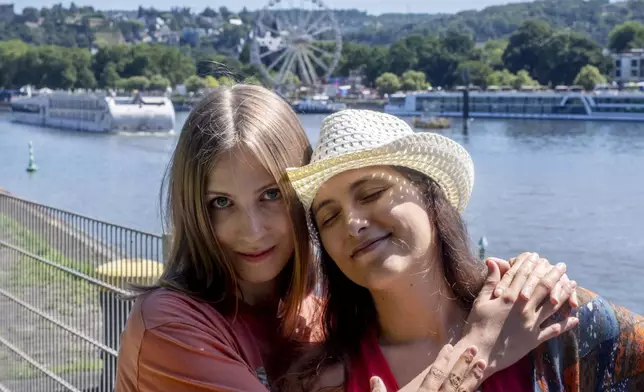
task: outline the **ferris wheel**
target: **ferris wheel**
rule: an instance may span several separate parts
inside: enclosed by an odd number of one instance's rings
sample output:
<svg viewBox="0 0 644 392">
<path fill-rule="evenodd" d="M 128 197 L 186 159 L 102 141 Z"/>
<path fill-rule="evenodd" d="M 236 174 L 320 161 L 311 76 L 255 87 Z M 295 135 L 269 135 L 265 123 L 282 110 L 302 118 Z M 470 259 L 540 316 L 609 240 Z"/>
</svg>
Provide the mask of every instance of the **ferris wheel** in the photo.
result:
<svg viewBox="0 0 644 392">
<path fill-rule="evenodd" d="M 311 86 L 318 84 L 330 76 L 340 60 L 342 45 L 341 33 L 332 11 L 327 8 L 321 0 L 300 0 L 296 7 L 291 0 L 271 0 L 261 11 L 257 19 L 252 33 L 251 62 L 257 66 L 264 77 L 275 86 L 298 83 Z"/>
</svg>

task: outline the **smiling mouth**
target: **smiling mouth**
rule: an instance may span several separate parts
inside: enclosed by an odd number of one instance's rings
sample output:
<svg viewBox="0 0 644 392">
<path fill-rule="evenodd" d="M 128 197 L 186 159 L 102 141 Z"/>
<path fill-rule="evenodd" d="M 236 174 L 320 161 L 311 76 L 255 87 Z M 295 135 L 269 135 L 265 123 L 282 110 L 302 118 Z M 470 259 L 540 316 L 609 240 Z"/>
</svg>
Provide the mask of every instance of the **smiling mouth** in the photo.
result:
<svg viewBox="0 0 644 392">
<path fill-rule="evenodd" d="M 362 244 L 357 248 L 353 252 L 351 256 L 353 258 L 367 253 L 371 251 L 383 241 L 391 237 L 391 232 L 381 237 L 371 240 Z"/>
<path fill-rule="evenodd" d="M 247 253 L 237 252 L 240 256 L 248 261 L 255 262 L 261 261 L 271 254 L 274 250 L 277 247 L 275 246 L 269 248 L 262 251 L 251 253 Z"/>
</svg>

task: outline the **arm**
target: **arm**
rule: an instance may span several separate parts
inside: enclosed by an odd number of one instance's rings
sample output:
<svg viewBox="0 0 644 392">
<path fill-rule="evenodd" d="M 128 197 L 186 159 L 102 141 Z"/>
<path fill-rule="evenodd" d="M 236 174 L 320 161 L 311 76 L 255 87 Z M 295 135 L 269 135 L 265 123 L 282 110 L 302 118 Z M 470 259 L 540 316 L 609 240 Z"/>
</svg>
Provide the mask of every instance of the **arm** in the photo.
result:
<svg viewBox="0 0 644 392">
<path fill-rule="evenodd" d="M 219 334 L 208 333 L 195 326 L 175 322 L 162 325 L 144 332 L 138 358 L 138 374 L 136 392 L 173 392 L 177 391 L 188 392 L 224 391 L 266 392 L 267 388 L 260 381 L 250 366 L 244 362 L 235 349 Z"/>
<path fill-rule="evenodd" d="M 556 343 L 543 348 L 552 356 L 555 351 L 564 359 L 562 368 L 564 377 L 563 384 L 571 391 L 622 390 L 641 390 L 644 383 L 644 317 L 631 312 L 585 289 L 578 289 L 580 304 L 578 313 L 579 325 L 570 335 L 556 339 Z"/>
</svg>

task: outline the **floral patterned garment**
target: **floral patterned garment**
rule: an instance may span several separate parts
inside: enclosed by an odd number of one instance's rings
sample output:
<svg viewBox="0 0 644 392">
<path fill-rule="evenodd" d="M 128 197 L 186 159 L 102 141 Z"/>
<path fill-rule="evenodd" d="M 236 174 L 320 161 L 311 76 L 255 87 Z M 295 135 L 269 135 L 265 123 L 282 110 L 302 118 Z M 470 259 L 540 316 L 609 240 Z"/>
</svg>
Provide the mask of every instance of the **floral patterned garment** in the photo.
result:
<svg viewBox="0 0 644 392">
<path fill-rule="evenodd" d="M 578 326 L 571 331 L 545 343 L 532 352 L 535 392 L 596 392 L 600 391 L 623 392 L 644 392 L 644 318 L 609 302 L 594 293 L 584 289 L 578 289 L 579 304 L 578 315 L 580 321 Z"/>
</svg>

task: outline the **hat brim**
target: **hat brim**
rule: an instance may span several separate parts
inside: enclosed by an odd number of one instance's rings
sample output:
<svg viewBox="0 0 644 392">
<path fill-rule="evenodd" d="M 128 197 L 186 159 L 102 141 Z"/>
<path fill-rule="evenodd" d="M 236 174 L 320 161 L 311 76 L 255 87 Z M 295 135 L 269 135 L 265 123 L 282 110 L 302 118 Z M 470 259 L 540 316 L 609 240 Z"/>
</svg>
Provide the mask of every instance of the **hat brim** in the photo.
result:
<svg viewBox="0 0 644 392">
<path fill-rule="evenodd" d="M 473 185 L 474 171 L 472 160 L 466 150 L 456 142 L 446 137 L 433 133 L 416 133 L 401 138 L 380 147 L 359 151 L 321 160 L 298 168 L 287 168 L 287 175 L 300 200 L 308 211 L 321 186 L 332 177 L 345 171 L 367 167 L 384 165 L 405 167 L 419 172 L 426 175 L 433 180 L 440 186 L 449 202 L 459 211 L 463 211 L 469 201 Z"/>
</svg>

